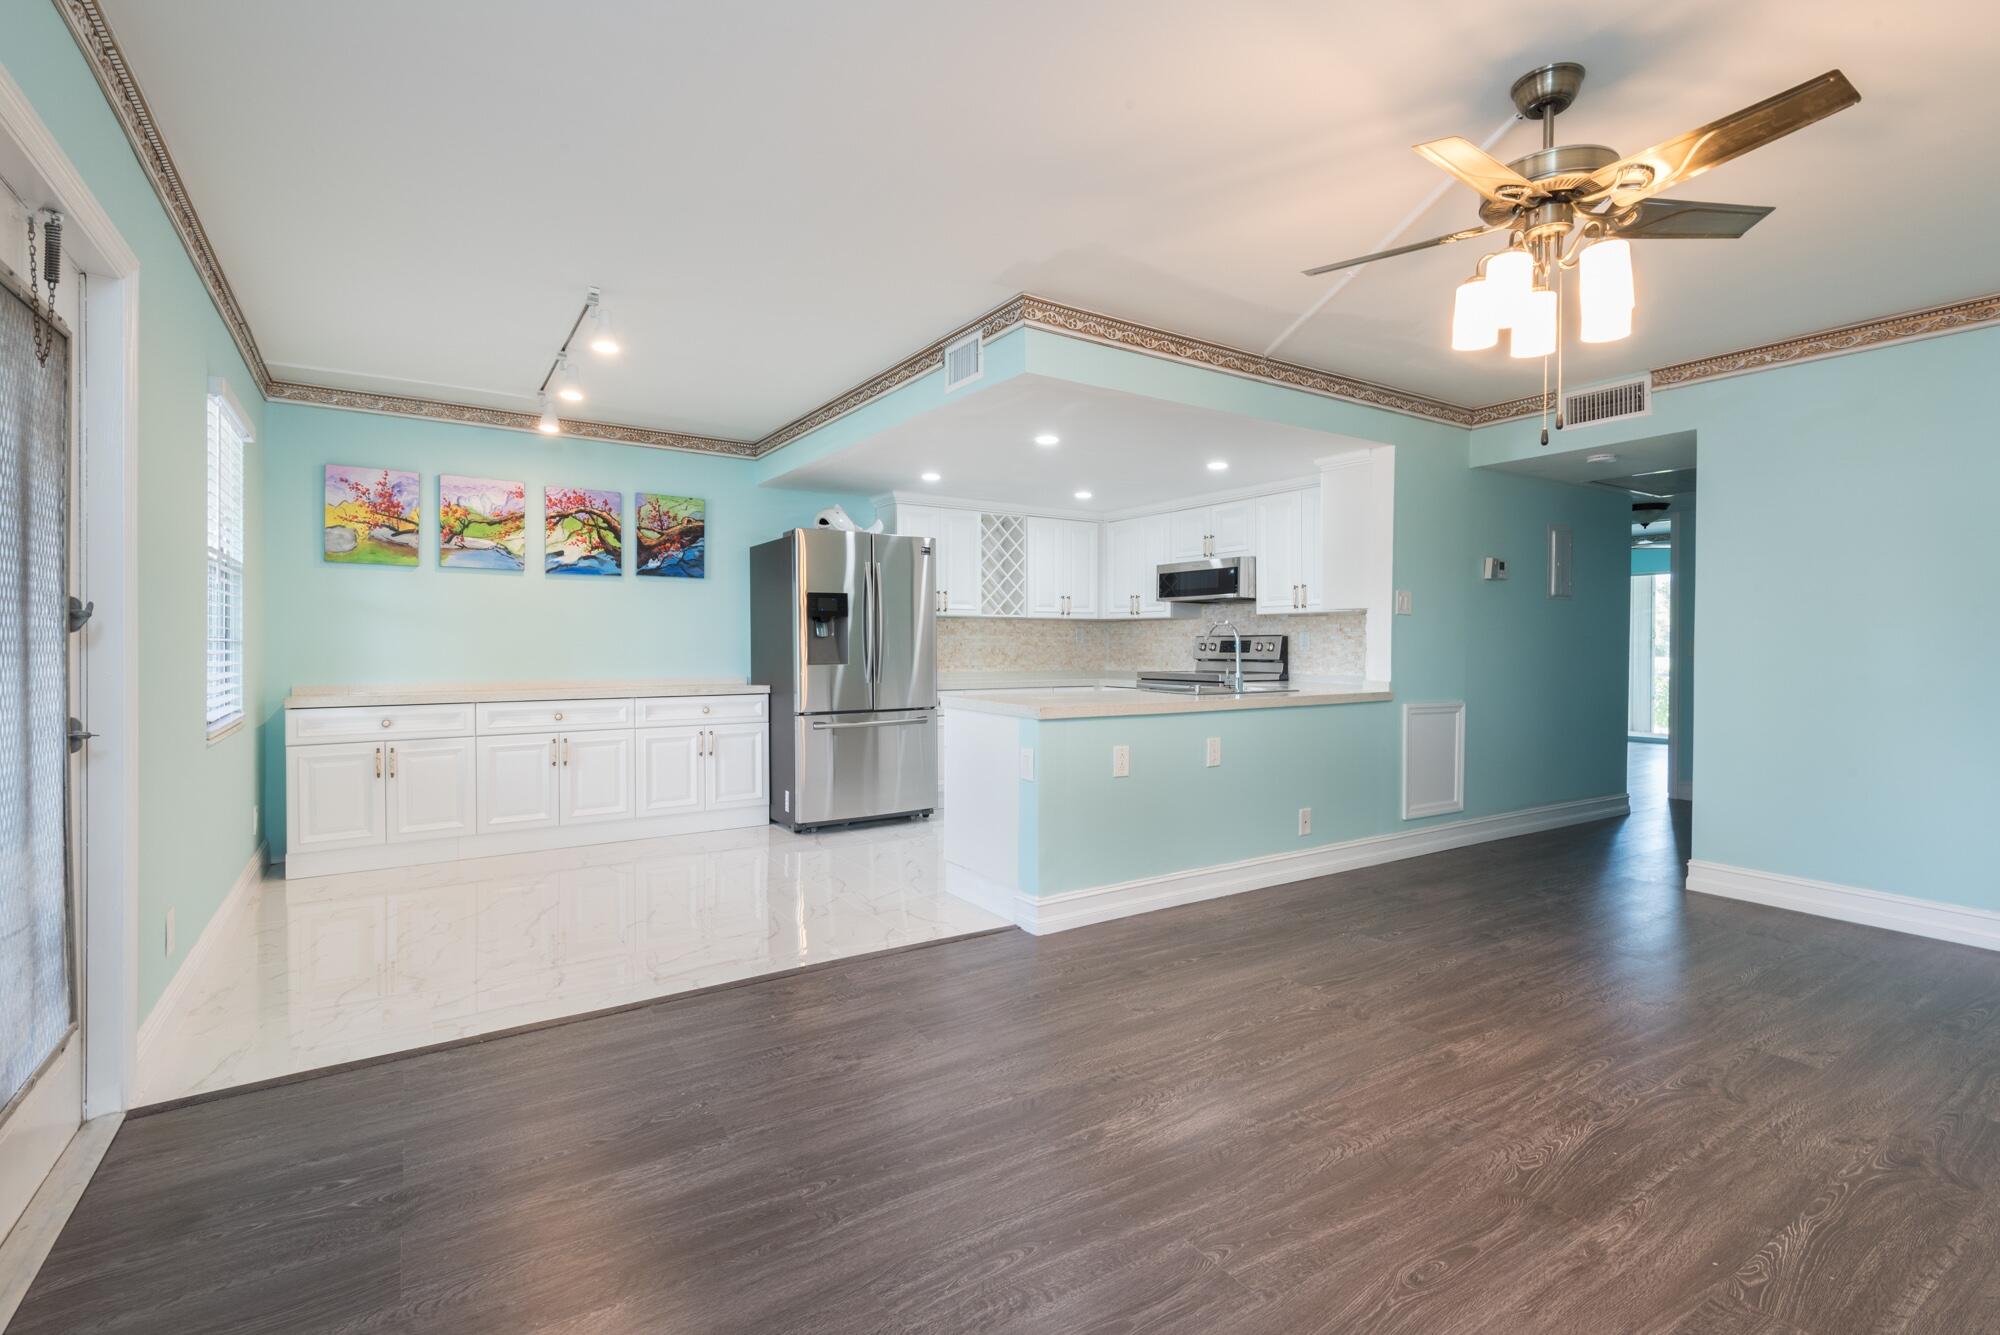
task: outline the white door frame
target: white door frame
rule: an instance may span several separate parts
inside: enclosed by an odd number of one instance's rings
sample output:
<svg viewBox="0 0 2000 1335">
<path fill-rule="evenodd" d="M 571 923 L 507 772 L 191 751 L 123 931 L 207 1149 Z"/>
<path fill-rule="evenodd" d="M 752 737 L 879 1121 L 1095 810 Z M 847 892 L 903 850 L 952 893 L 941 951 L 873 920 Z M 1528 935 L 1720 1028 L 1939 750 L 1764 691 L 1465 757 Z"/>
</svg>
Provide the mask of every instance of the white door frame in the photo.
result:
<svg viewBox="0 0 2000 1335">
<path fill-rule="evenodd" d="M 40 191 L 38 204 L 62 210 L 69 270 L 89 275 L 81 322 L 83 395 L 79 439 L 82 447 L 87 586 L 73 592 L 94 604 L 83 687 L 92 739 L 85 802 L 84 884 L 78 899 L 82 963 L 81 1031 L 84 1043 L 84 1119 L 93 1119 L 128 1107 L 135 1062 L 137 1018 L 137 724 L 136 546 L 129 537 L 136 515 L 139 261 L 4 66 L 0 66 L 0 168 L 20 189 Z"/>
</svg>

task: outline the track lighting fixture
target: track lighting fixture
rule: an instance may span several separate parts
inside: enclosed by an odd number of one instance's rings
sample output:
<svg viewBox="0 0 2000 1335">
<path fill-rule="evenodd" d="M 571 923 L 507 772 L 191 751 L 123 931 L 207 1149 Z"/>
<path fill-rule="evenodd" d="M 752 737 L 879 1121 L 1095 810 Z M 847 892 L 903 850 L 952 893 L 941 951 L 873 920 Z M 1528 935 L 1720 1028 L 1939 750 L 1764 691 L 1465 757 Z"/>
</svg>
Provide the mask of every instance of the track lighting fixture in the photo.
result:
<svg viewBox="0 0 2000 1335">
<path fill-rule="evenodd" d="M 617 355 L 623 349 L 615 334 L 608 310 L 597 288 L 591 288 L 588 303 L 591 314 L 591 329 L 589 344 L 592 351 L 601 355 Z"/>
<path fill-rule="evenodd" d="M 574 363 L 565 356 L 561 361 L 556 381 L 558 397 L 567 402 L 581 402 L 584 398 L 579 375 Z"/>
<path fill-rule="evenodd" d="M 556 435 L 561 433 L 561 424 L 553 402 L 545 395 L 542 400 L 542 409 L 537 428 L 542 434 Z"/>
<path fill-rule="evenodd" d="M 616 354 L 621 348 L 613 332 L 600 289 L 592 286 L 587 289 L 584 303 L 572 323 L 537 391 L 541 407 L 537 429 L 544 434 L 561 434 L 561 424 L 555 409 L 555 398 L 567 403 L 581 403 L 585 397 L 579 373 L 571 355 L 573 345 L 587 322 L 591 325 L 588 340 L 592 349 L 600 353 Z"/>
</svg>

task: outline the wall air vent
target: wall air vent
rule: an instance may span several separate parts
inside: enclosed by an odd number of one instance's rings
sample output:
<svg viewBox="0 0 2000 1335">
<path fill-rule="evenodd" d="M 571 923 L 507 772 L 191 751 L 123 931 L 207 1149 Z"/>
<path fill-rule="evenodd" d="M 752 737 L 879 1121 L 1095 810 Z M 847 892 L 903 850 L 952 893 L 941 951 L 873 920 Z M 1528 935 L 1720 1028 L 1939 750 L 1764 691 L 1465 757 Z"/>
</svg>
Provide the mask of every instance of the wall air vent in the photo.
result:
<svg viewBox="0 0 2000 1335">
<path fill-rule="evenodd" d="M 1650 373 L 1631 379 L 1574 391 L 1564 396 L 1564 429 L 1649 415 L 1651 394 Z"/>
<path fill-rule="evenodd" d="M 943 354 L 943 363 L 945 374 L 945 391 L 949 392 L 981 377 L 983 373 L 983 349 L 980 331 L 976 330 L 945 346 Z"/>
</svg>

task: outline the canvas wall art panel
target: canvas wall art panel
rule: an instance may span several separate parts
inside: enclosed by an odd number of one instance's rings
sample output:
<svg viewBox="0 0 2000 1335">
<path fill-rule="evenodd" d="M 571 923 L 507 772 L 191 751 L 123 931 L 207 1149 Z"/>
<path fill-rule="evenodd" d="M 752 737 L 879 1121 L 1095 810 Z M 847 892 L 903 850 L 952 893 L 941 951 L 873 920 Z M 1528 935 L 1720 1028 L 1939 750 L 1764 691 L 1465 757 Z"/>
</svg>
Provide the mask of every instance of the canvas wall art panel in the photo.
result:
<svg viewBox="0 0 2000 1335">
<path fill-rule="evenodd" d="M 544 490 L 544 570 L 550 575 L 620 575 L 622 571 L 622 492 L 553 487 Z"/>
<path fill-rule="evenodd" d="M 419 562 L 420 476 L 415 472 L 369 467 L 329 464 L 324 468 L 324 559 L 329 562 L 393 566 L 414 566 Z"/>
<path fill-rule="evenodd" d="M 439 565 L 448 568 L 522 572 L 525 562 L 525 490 L 522 482 L 443 474 L 439 479 Z"/>
<path fill-rule="evenodd" d="M 636 573 L 641 576 L 704 578 L 705 538 L 705 501 L 699 498 L 639 492 L 635 500 L 635 527 L 638 547 Z"/>
</svg>

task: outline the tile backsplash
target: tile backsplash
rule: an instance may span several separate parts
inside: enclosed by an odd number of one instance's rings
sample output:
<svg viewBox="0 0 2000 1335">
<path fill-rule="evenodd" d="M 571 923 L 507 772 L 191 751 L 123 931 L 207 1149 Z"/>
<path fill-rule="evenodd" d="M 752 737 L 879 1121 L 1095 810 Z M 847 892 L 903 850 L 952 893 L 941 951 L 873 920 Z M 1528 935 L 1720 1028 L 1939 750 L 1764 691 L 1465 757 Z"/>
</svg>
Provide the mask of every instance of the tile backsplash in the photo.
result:
<svg viewBox="0 0 2000 1335">
<path fill-rule="evenodd" d="M 1195 619 L 1074 621 L 1055 619 L 946 617 L 937 621 L 937 664 L 939 671 L 1106 671 L 1120 673 L 1147 668 L 1184 668 L 1191 662 L 1193 640 L 1210 624 L 1207 617 Z M 1290 635 L 1290 667 L 1295 676 L 1360 676 L 1364 674 L 1366 613 L 1355 611 L 1310 615 L 1257 616 L 1239 613 L 1231 618 L 1243 634 L 1270 632 Z"/>
</svg>

